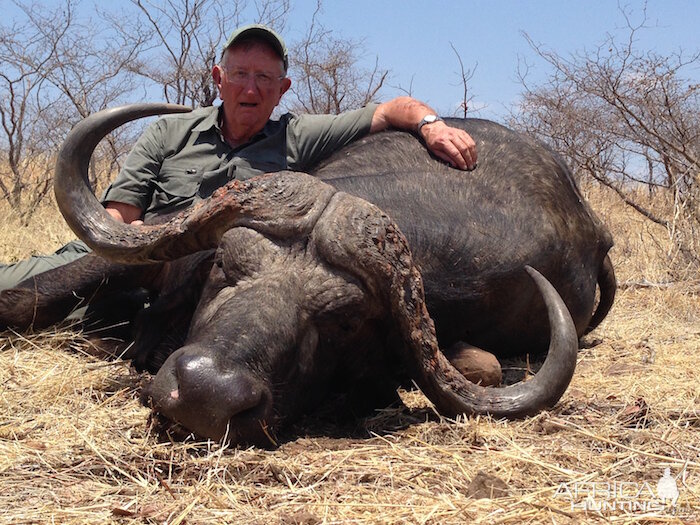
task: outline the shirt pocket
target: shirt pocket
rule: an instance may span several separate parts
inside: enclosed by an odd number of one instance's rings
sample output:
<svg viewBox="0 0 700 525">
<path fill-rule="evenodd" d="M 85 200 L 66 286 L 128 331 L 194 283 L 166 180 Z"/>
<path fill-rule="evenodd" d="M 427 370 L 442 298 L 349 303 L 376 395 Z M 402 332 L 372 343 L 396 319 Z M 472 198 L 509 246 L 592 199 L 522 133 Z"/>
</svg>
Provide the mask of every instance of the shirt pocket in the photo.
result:
<svg viewBox="0 0 700 525">
<path fill-rule="evenodd" d="M 230 181 L 236 178 L 236 174 L 237 168 L 234 161 L 228 163 L 214 170 L 205 171 L 201 177 L 201 182 L 197 191 L 198 198 L 205 199 L 211 196 L 214 191 L 222 187 Z"/>
<path fill-rule="evenodd" d="M 153 183 L 154 187 L 152 202 L 148 212 L 152 214 L 165 213 L 178 210 L 191 204 L 196 196 L 202 181 L 202 173 L 200 169 L 195 167 L 169 167 L 165 170 L 163 166 L 157 178 Z"/>
</svg>

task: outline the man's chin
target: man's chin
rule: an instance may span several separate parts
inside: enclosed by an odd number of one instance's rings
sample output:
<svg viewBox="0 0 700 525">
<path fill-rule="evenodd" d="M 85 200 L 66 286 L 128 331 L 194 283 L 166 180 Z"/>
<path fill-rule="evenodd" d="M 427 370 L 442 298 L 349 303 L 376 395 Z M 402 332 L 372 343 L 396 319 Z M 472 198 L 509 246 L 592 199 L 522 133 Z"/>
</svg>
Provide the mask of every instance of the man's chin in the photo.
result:
<svg viewBox="0 0 700 525">
<path fill-rule="evenodd" d="M 236 120 L 240 127 L 248 129 L 260 127 L 263 128 L 269 117 L 269 115 L 263 113 L 260 106 L 243 106 L 239 105 L 237 111 Z"/>
</svg>

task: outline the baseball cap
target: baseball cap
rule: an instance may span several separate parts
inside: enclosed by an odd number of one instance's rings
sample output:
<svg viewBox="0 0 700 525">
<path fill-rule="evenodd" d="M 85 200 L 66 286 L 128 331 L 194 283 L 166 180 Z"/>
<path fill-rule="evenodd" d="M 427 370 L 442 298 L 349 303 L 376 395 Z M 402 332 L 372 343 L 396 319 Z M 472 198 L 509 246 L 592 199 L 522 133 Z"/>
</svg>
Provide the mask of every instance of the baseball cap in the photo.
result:
<svg viewBox="0 0 700 525">
<path fill-rule="evenodd" d="M 288 68 L 288 59 L 286 46 L 282 38 L 272 29 L 262 24 L 251 24 L 237 29 L 230 35 L 223 48 L 224 51 L 237 42 L 245 38 L 253 37 L 262 39 L 269 43 L 272 47 L 283 60 L 285 72 Z"/>
</svg>

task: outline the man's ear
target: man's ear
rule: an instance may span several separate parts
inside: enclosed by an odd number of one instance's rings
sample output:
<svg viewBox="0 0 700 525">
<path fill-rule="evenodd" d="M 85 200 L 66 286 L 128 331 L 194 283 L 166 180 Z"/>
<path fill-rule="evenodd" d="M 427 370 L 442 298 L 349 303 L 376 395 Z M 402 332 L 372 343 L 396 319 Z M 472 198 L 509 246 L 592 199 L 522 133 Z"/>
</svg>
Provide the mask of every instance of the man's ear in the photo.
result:
<svg viewBox="0 0 700 525">
<path fill-rule="evenodd" d="M 290 89 L 291 85 L 291 79 L 287 77 L 286 77 L 281 80 L 280 93 L 280 98 Z"/>
<path fill-rule="evenodd" d="M 222 70 L 221 66 L 217 64 L 213 66 L 212 71 L 212 78 L 219 92 L 219 96 L 221 96 L 222 88 L 221 89 L 222 75 Z"/>
</svg>

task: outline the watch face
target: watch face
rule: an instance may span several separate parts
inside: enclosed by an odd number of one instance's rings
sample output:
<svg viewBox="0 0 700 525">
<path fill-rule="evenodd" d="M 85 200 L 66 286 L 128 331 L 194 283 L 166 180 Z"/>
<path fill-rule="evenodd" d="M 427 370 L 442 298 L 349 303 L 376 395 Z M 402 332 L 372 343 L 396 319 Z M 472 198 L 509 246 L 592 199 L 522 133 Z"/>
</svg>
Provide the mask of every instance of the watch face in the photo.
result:
<svg viewBox="0 0 700 525">
<path fill-rule="evenodd" d="M 438 121 L 442 120 L 440 117 L 434 114 L 429 114 L 424 117 L 420 122 L 417 127 L 417 131 L 420 132 L 424 125 L 430 124 Z"/>
</svg>

